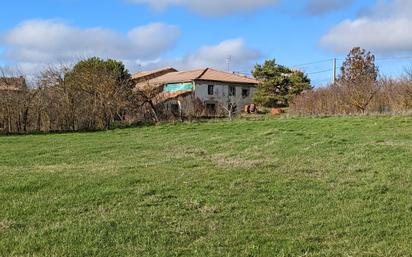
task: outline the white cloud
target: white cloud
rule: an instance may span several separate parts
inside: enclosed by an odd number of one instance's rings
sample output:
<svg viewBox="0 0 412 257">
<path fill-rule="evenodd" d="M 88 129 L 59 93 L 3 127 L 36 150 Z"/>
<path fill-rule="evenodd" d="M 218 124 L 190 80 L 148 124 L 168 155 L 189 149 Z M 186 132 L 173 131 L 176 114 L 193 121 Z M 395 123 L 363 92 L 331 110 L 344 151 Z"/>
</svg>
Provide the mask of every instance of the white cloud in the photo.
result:
<svg viewBox="0 0 412 257">
<path fill-rule="evenodd" d="M 320 15 L 331 12 L 331 11 L 335 11 L 346 8 L 347 7 L 351 5 L 354 1 L 355 0 L 326 0 L 328 1 L 322 0 L 309 0 L 306 5 L 305 9 L 308 14 L 313 15 Z"/>
<path fill-rule="evenodd" d="M 171 60 L 159 60 L 159 62 L 151 64 L 144 68 L 152 68 L 168 66 L 172 66 L 182 70 L 204 68 L 209 67 L 227 71 L 227 64 L 226 60 L 230 55 L 231 59 L 230 68 L 234 71 L 249 71 L 256 62 L 261 57 L 261 53 L 257 50 L 251 48 L 246 45 L 243 39 L 231 39 L 222 42 L 216 45 L 206 46 L 202 47 L 194 53 L 186 55 L 183 58 Z"/>
<path fill-rule="evenodd" d="M 227 70 L 226 58 L 231 56 L 231 70 L 249 70 L 261 56 L 260 52 L 247 46 L 243 39 L 234 39 L 223 41 L 216 45 L 203 46 L 194 53 L 190 53 L 180 58 L 164 60 L 162 55 L 174 45 L 181 34 L 177 27 L 161 23 L 155 23 L 135 28 L 126 33 L 120 33 L 112 30 L 101 28 L 93 28 L 83 29 L 69 25 L 63 22 L 54 20 L 33 20 L 22 23 L 6 33 L 1 39 L 6 48 L 4 54 L 7 58 L 8 62 L 17 64 L 18 68 L 26 74 L 32 75 L 50 65 L 65 63 L 71 64 L 84 57 L 95 56 L 103 58 L 113 58 L 123 61 L 132 72 L 137 70 L 155 68 L 165 66 L 173 66 L 180 69 L 192 69 L 210 67 Z"/>
<path fill-rule="evenodd" d="M 380 2 L 375 6 L 369 10 L 362 16 L 354 20 L 345 20 L 333 28 L 325 35 L 321 38 L 321 45 L 326 48 L 338 52 L 347 51 L 355 46 L 360 46 L 371 50 L 375 52 L 384 53 L 412 52 L 412 34 L 410 33 L 412 26 L 412 1 L 408 0 L 393 0 L 389 2 Z"/>
<path fill-rule="evenodd" d="M 254 11 L 264 7 L 273 6 L 279 2 L 278 0 L 130 0 L 128 1 L 134 3 L 138 3 L 149 4 L 153 8 L 157 10 L 161 10 L 169 6 L 182 6 L 187 7 L 192 10 L 200 14 L 208 16 L 220 16 L 230 14 L 248 12 Z"/>
<path fill-rule="evenodd" d="M 180 31 L 176 26 L 160 23 L 154 23 L 135 28 L 124 34 L 109 29 L 101 28 L 91 28 L 83 29 L 72 26 L 60 21 L 52 20 L 31 20 L 21 24 L 6 33 L 1 40 L 5 47 L 4 54 L 9 61 L 17 63 L 22 67 L 30 67 L 30 72 L 36 66 L 58 62 L 75 60 L 81 57 L 98 56 L 104 58 L 114 58 L 128 61 L 153 59 L 157 58 L 163 53 L 173 47 L 180 36 Z"/>
</svg>

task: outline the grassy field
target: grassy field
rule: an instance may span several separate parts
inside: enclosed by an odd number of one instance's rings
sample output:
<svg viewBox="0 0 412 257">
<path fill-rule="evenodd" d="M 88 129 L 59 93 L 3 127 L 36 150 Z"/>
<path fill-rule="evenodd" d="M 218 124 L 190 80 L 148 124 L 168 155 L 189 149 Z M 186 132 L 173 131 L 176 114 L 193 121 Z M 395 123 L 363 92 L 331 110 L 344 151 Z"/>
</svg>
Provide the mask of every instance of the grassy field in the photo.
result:
<svg viewBox="0 0 412 257">
<path fill-rule="evenodd" d="M 353 117 L 349 118 L 292 118 L 226 121 L 169 125 L 91 133 L 0 137 L 0 256 L 281 256 L 412 256 L 412 117 Z"/>
</svg>

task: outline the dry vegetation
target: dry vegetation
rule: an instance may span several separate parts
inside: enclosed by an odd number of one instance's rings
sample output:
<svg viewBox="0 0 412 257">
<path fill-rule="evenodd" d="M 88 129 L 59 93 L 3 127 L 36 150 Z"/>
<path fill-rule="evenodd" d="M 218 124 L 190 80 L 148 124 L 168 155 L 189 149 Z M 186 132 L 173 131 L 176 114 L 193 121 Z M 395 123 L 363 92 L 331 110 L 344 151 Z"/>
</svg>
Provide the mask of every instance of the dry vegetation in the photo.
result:
<svg viewBox="0 0 412 257">
<path fill-rule="evenodd" d="M 378 70 L 374 63 L 374 57 L 371 53 L 367 53 L 359 48 L 354 48 L 348 56 L 341 70 L 341 75 L 339 79 L 336 83 L 324 88 L 320 88 L 308 91 L 294 98 L 290 107 L 290 112 L 294 114 L 305 115 L 344 115 L 362 113 L 374 113 L 397 114 L 410 112 L 412 108 L 412 72 L 408 72 L 400 78 L 396 79 L 384 78 L 378 78 L 379 75 Z"/>
<path fill-rule="evenodd" d="M 318 88 L 295 97 L 290 107 L 291 114 L 308 115 L 344 115 L 360 113 L 404 114 L 410 112 L 412 108 L 412 77 L 405 77 L 401 79 L 380 79 L 374 86 L 375 93 L 371 97 L 364 109 L 360 109 L 352 102 L 350 97 L 351 93 L 346 88 L 342 87 L 338 84 L 329 86 L 325 88 Z"/>
<path fill-rule="evenodd" d="M 376 92 L 370 100 L 365 109 L 361 111 L 352 103 L 348 99 L 349 94 L 336 85 L 332 85 L 325 88 L 314 89 L 298 96 L 294 99 L 290 107 L 290 112 L 293 114 L 306 115 L 342 115 L 362 113 L 368 113 L 399 114 L 410 113 L 412 106 L 412 79 L 408 79 L 404 78 L 399 80 L 389 79 L 381 79 L 376 86 Z"/>
<path fill-rule="evenodd" d="M 166 108 L 166 102 L 157 100 L 159 95 L 162 91 L 162 87 L 150 85 L 143 87 L 136 87 L 136 82 L 132 78 L 121 62 L 110 60 L 102 60 L 98 58 L 92 58 L 80 61 L 72 67 L 63 65 L 57 66 L 51 66 L 37 75 L 33 80 L 30 87 L 24 83 L 16 87 L 15 82 L 16 78 L 20 78 L 24 81 L 23 76 L 1 72 L 0 77 L 0 134 L 19 134 L 37 132 L 56 132 L 105 130 L 118 127 L 126 127 L 139 124 L 154 123 L 171 120 L 196 119 L 204 116 L 206 109 L 201 100 L 181 97 L 180 102 L 185 105 L 189 105 L 188 100 L 193 108 L 185 112 L 185 114 L 172 112 Z M 226 109 L 222 105 L 219 115 L 233 114 L 233 108 Z"/>
<path fill-rule="evenodd" d="M 193 110 L 186 110 L 185 117 L 181 113 L 174 113 L 166 108 L 166 104 L 155 100 L 163 88 L 150 86 L 139 88 L 121 62 L 91 58 L 79 62 L 72 67 L 61 66 L 48 68 L 40 73 L 31 87 L 22 82 L 17 88 L 3 71 L 0 75 L 0 134 L 40 132 L 85 131 L 101 130 L 132 125 L 138 123 L 155 123 L 165 120 L 197 119 L 204 116 L 207 107 L 193 99 L 179 99 L 180 104 L 189 105 L 184 101 L 192 101 Z M 287 68 L 268 61 L 265 66 L 260 67 L 263 79 L 260 87 L 266 89 L 258 93 L 260 100 L 274 104 L 279 102 L 278 98 L 281 91 L 289 92 L 287 101 L 290 105 L 290 113 L 300 115 L 347 115 L 361 113 L 380 113 L 391 114 L 410 113 L 412 108 L 412 69 L 399 79 L 380 78 L 374 55 L 359 48 L 354 48 L 349 54 L 341 69 L 341 73 L 337 82 L 327 87 L 310 90 L 299 94 L 305 88 L 309 88 L 308 79 L 299 73 L 297 78 L 283 74 Z M 228 106 L 218 105 L 219 112 L 214 114 L 217 117 L 228 116 L 231 120 L 235 109 L 242 107 L 232 104 Z M 280 86 L 288 88 L 294 85 L 291 90 L 279 90 Z M 280 76 L 281 80 L 275 79 Z"/>
<path fill-rule="evenodd" d="M 97 58 L 93 58 L 79 62 L 73 67 L 62 66 L 50 67 L 39 74 L 34 80 L 32 88 L 25 84 L 11 90 L 13 84 L 0 88 L 0 133 L 58 132 L 63 131 L 88 131 L 108 129 L 114 126 L 126 126 L 137 122 L 158 121 L 158 110 L 156 106 L 150 105 L 153 92 L 139 91 L 134 90 L 134 85 L 128 72 L 120 62 L 109 60 L 104 61 Z M 3 72 L 0 78 L 3 84 L 9 83 L 14 76 Z"/>
</svg>

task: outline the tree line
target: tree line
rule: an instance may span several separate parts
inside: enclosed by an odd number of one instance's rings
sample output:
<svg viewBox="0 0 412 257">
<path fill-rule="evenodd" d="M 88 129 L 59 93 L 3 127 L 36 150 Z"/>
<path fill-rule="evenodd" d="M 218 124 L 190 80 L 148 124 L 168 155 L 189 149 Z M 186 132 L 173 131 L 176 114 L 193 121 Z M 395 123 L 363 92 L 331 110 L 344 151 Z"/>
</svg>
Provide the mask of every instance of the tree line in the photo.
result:
<svg viewBox="0 0 412 257">
<path fill-rule="evenodd" d="M 142 87 L 137 87 L 130 74 L 122 62 L 110 59 L 106 60 L 95 57 L 80 61 L 72 67 L 64 65 L 48 67 L 37 75 L 32 86 L 21 85 L 19 90 L 0 90 L 0 133 L 62 132 L 77 131 L 90 131 L 110 129 L 114 127 L 134 125 L 138 123 L 154 123 L 170 119 L 183 120 L 178 113 L 167 111 L 164 104 L 157 101 L 156 97 L 162 92 L 162 88 L 149 85 Z M 267 77 L 269 81 L 262 84 L 256 98 L 264 101 L 263 105 L 278 104 L 286 106 L 292 96 L 310 88 L 310 80 L 301 72 L 291 70 L 285 66 L 277 65 L 273 59 L 255 67 L 254 76 L 259 80 L 264 81 Z M 186 114 L 190 120 L 201 118 L 206 108 L 198 99 L 181 99 L 181 101 L 192 101 L 193 110 Z M 233 106 L 222 106 L 223 113 L 219 117 L 226 115 L 231 118 L 233 113 Z M 7 77 L 4 73 L 0 78 L 0 85 L 8 83 Z M 275 92 L 271 91 L 271 82 L 275 82 Z"/>
<path fill-rule="evenodd" d="M 138 123 L 157 122 L 170 118 L 163 105 L 156 102 L 156 97 L 161 91 L 160 87 L 149 87 L 136 88 L 129 72 L 120 61 L 93 57 L 79 62 L 71 67 L 63 65 L 49 67 L 38 74 L 32 87 L 22 83 L 18 91 L 7 83 L 13 84 L 3 71 L 0 75 L 0 133 L 14 133 L 104 130 L 119 126 L 128 126 Z M 288 107 L 291 114 L 306 115 L 329 115 L 367 113 L 398 113 L 407 112 L 412 109 L 412 71 L 397 79 L 393 79 L 381 77 L 373 54 L 357 47 L 351 50 L 342 66 L 336 83 L 320 88 L 313 88 L 310 80 L 305 73 L 276 63 L 276 60 L 268 60 L 261 64 L 257 64 L 252 72 L 253 76 L 261 82 L 253 99 L 256 106 L 270 108 Z M 202 103 L 193 103 L 196 107 L 192 116 L 200 117 L 203 108 Z"/>
<path fill-rule="evenodd" d="M 151 98 L 148 92 L 134 90 L 134 84 L 128 71 L 121 62 L 113 60 L 104 60 L 94 57 L 79 62 L 72 67 L 61 65 L 57 67 L 50 67 L 40 73 L 35 79 L 35 85 L 31 87 L 23 85 L 17 90 L 0 89 L 0 133 L 56 132 L 63 131 L 83 131 L 108 129 L 116 125 L 129 125 L 139 120 L 149 120 L 154 118 L 147 110 Z M 9 80 L 4 73 L 0 78 L 0 82 L 7 87 Z"/>
</svg>

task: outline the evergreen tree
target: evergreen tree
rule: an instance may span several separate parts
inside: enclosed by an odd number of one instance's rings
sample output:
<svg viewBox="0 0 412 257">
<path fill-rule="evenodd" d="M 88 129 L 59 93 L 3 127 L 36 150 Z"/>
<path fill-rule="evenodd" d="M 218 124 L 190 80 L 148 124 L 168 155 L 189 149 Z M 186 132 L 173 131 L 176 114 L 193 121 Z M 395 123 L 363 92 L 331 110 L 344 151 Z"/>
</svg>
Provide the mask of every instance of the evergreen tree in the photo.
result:
<svg viewBox="0 0 412 257">
<path fill-rule="evenodd" d="M 291 69 L 285 66 L 277 64 L 275 59 L 271 60 L 266 60 L 263 65 L 257 64 L 252 73 L 255 78 L 261 82 L 254 97 L 254 103 L 267 107 L 286 107 L 293 96 L 295 96 L 306 90 L 310 90 L 311 88 L 310 80 L 303 72 Z"/>
</svg>

